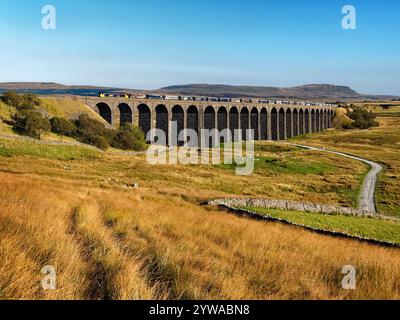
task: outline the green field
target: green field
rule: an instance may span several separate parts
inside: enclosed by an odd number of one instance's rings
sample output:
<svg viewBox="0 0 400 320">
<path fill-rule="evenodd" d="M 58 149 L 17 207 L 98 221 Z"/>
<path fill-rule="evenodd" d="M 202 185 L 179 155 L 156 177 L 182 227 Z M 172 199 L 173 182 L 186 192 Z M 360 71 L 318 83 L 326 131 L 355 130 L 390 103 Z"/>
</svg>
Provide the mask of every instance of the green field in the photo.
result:
<svg viewBox="0 0 400 320">
<path fill-rule="evenodd" d="M 308 227 L 320 229 L 327 231 L 331 231 L 340 232 L 354 236 L 389 242 L 398 243 L 400 244 L 400 222 L 389 221 L 376 218 L 359 217 L 340 215 L 330 215 L 326 214 L 302 212 L 250 207 L 246 207 L 241 209 L 243 209 L 281 219 L 303 225 Z"/>
<path fill-rule="evenodd" d="M 281 158 L 274 156 L 270 156 L 268 157 L 260 157 L 255 159 L 254 165 L 255 173 L 261 173 L 267 171 L 272 172 L 276 174 L 293 174 L 306 175 L 310 174 L 319 175 L 334 173 L 336 171 L 336 167 L 334 165 L 326 163 L 319 161 L 305 160 L 300 158 Z M 218 165 L 215 167 L 230 170 L 235 170 L 237 164 L 224 164 Z"/>
</svg>

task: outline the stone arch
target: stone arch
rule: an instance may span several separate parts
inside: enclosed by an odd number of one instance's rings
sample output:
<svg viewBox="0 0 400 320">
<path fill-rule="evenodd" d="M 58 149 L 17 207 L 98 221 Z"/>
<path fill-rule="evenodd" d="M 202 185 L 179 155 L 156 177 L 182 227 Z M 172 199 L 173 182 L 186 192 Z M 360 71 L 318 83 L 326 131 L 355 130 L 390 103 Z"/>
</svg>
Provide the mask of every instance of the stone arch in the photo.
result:
<svg viewBox="0 0 400 320">
<path fill-rule="evenodd" d="M 232 107 L 229 112 L 229 128 L 231 132 L 232 138 L 234 139 L 235 130 L 238 130 L 239 128 L 239 113 L 237 108 L 236 107 Z"/>
<path fill-rule="evenodd" d="M 112 111 L 108 104 L 104 103 L 105 102 L 101 102 L 96 104 L 97 109 L 99 114 L 107 123 L 112 124 L 113 122 L 112 115 Z"/>
<path fill-rule="evenodd" d="M 260 131 L 261 137 L 260 135 L 260 140 L 267 140 L 268 138 L 267 134 L 268 122 L 267 112 L 266 108 L 262 108 L 260 114 Z"/>
<path fill-rule="evenodd" d="M 293 127 L 293 136 L 298 136 L 299 134 L 299 122 L 298 111 L 296 107 L 293 111 L 292 115 Z"/>
<path fill-rule="evenodd" d="M 217 128 L 219 132 L 223 131 L 223 130 L 228 128 L 228 115 L 227 110 L 225 107 L 221 106 L 218 110 L 217 117 Z"/>
<path fill-rule="evenodd" d="M 138 109 L 138 123 L 139 127 L 145 135 L 147 137 L 148 132 L 151 130 L 151 112 L 149 107 L 145 104 L 140 104 L 137 109 Z"/>
<path fill-rule="evenodd" d="M 321 123 L 320 110 L 318 109 L 315 111 L 316 115 L 316 132 L 320 132 L 321 130 Z"/>
<path fill-rule="evenodd" d="M 211 106 L 210 106 L 206 108 L 204 112 L 204 129 L 206 129 L 210 130 L 215 129 L 215 121 L 216 117 L 214 108 Z"/>
<path fill-rule="evenodd" d="M 286 137 L 285 130 L 286 132 L 285 128 L 286 124 L 285 117 L 285 111 L 282 107 L 279 111 L 278 120 L 279 118 L 279 129 L 278 134 L 279 132 L 279 136 L 278 140 L 285 140 Z"/>
<path fill-rule="evenodd" d="M 328 112 L 325 108 L 324 113 L 324 127 L 325 129 L 329 128 L 328 123 Z"/>
<path fill-rule="evenodd" d="M 287 108 L 286 111 L 286 138 L 290 138 L 293 137 L 292 126 L 293 126 L 292 121 L 292 112 L 291 108 Z"/>
<path fill-rule="evenodd" d="M 120 103 L 118 106 L 118 107 L 120 114 L 120 126 L 124 125 L 126 123 L 133 124 L 133 113 L 131 108 L 128 104 L 124 103 Z"/>
<path fill-rule="evenodd" d="M 166 143 L 168 146 L 169 142 L 169 116 L 168 109 L 163 105 L 158 105 L 155 110 L 156 112 L 156 128 L 163 131 L 165 133 Z"/>
<path fill-rule="evenodd" d="M 179 105 L 175 105 L 172 109 L 172 122 L 175 123 L 176 127 L 176 132 L 171 133 L 172 143 L 172 145 L 176 145 L 180 146 L 184 145 L 184 142 L 180 141 L 178 141 L 179 135 L 184 129 L 184 112 L 183 108 Z M 174 136 L 172 136 L 173 133 Z"/>
<path fill-rule="evenodd" d="M 299 112 L 299 134 L 301 135 L 305 133 L 305 128 L 304 113 L 303 109 L 300 109 Z"/>
<path fill-rule="evenodd" d="M 271 111 L 271 136 L 272 140 L 277 141 L 279 137 L 278 132 L 278 113 L 276 108 L 273 108 Z"/>
<path fill-rule="evenodd" d="M 204 129 L 209 130 L 217 129 L 215 128 L 216 124 L 215 123 L 216 119 L 216 115 L 215 110 L 212 106 L 210 106 L 206 108 L 204 112 Z M 216 145 L 217 141 L 214 141 L 211 136 L 209 136 L 208 147 L 213 147 Z"/>
<path fill-rule="evenodd" d="M 228 114 L 227 109 L 223 106 L 222 106 L 218 109 L 217 116 L 217 128 L 219 132 L 220 133 L 228 128 Z M 228 142 L 229 141 L 225 141 L 223 136 L 221 134 L 220 137 L 220 143 Z"/>
<path fill-rule="evenodd" d="M 249 129 L 249 111 L 246 106 L 241 109 L 240 116 L 240 124 L 242 132 L 242 140 L 246 140 L 247 138 L 247 129 Z"/>
<path fill-rule="evenodd" d="M 197 133 L 197 137 L 199 137 L 199 112 L 196 106 L 192 105 L 187 110 L 187 129 L 189 129 L 193 130 Z M 191 143 L 190 141 L 189 146 L 191 147 L 195 147 L 199 145 L 199 141 L 198 140 L 196 145 L 196 143 Z"/>
<path fill-rule="evenodd" d="M 311 112 L 311 133 L 315 133 L 316 131 L 316 113 L 314 109 L 312 109 Z"/>
<path fill-rule="evenodd" d="M 310 133 L 310 113 L 308 109 L 306 109 L 305 112 L 304 120 L 305 124 L 305 131 L 303 131 L 307 134 Z"/>
<path fill-rule="evenodd" d="M 255 106 L 251 111 L 250 126 L 250 128 L 254 130 L 254 140 L 259 140 L 259 115 L 258 110 Z"/>
</svg>

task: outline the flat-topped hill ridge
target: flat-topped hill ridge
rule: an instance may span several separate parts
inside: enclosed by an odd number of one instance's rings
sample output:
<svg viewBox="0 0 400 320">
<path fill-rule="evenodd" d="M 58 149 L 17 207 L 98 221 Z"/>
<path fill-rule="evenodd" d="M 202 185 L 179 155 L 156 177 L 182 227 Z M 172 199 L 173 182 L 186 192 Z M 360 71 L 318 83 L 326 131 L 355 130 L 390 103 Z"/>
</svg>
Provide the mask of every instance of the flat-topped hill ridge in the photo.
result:
<svg viewBox="0 0 400 320">
<path fill-rule="evenodd" d="M 90 96 L 97 95 L 99 91 L 137 93 L 155 93 L 169 95 L 169 94 L 224 97 L 258 97 L 273 98 L 296 99 L 315 99 L 338 100 L 388 100 L 396 98 L 395 96 L 381 95 L 371 95 L 359 93 L 347 86 L 327 84 L 310 84 L 292 87 L 252 86 L 237 86 L 221 84 L 197 84 L 175 85 L 153 90 L 143 90 L 102 86 L 78 85 L 65 85 L 52 82 L 6 82 L 0 84 L 0 93 L 10 90 L 21 92 L 29 92 L 44 95 L 81 95 Z"/>
</svg>

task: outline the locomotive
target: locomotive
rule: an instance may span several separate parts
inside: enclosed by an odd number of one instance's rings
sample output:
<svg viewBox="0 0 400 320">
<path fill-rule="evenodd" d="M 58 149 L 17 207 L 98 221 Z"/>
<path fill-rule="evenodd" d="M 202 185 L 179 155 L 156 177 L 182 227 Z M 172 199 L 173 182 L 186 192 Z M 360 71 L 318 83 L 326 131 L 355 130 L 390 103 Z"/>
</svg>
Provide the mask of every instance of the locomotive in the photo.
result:
<svg viewBox="0 0 400 320">
<path fill-rule="evenodd" d="M 99 92 L 98 95 L 100 97 L 116 97 L 129 99 L 133 97 L 132 96 L 131 94 L 123 93 L 117 93 L 115 92 L 111 93 L 103 92 Z"/>
</svg>

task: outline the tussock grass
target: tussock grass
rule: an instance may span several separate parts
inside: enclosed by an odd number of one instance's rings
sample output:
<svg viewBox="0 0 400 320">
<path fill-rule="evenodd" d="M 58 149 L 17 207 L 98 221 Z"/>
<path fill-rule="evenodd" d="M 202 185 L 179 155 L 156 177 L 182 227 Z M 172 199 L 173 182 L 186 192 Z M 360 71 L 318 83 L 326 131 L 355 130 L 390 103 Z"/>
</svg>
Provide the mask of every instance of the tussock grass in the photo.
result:
<svg viewBox="0 0 400 320">
<path fill-rule="evenodd" d="M 157 194 L 149 190 L 126 191 L 83 186 L 76 182 L 60 182 L 38 177 L 1 174 L 2 193 L 0 217 L 1 221 L 0 238 L 1 247 L 0 262 L 0 278 L 1 298 L 67 299 L 122 298 L 221 299 L 365 299 L 371 298 L 400 299 L 400 251 L 311 233 L 301 229 L 274 223 L 259 222 L 237 217 L 186 202 L 180 198 Z M 41 268 L 45 263 L 56 266 L 59 288 L 53 292 L 43 292 L 39 285 Z M 341 290 L 341 267 L 350 264 L 357 268 L 357 291 Z"/>
<path fill-rule="evenodd" d="M 70 211 L 75 201 L 75 197 L 67 191 L 61 191 L 54 187 L 50 183 L 44 184 L 39 181 L 24 179 L 15 179 L 9 175 L 0 175 L 0 181 L 1 189 L 0 208 L 0 299 L 83 299 L 85 290 L 87 266 L 80 256 L 80 249 L 78 244 L 69 233 L 69 223 Z M 46 265 L 53 265 L 57 271 L 57 285 L 59 289 L 55 291 L 41 291 L 40 281 L 45 276 L 39 272 Z"/>
<path fill-rule="evenodd" d="M 150 287 L 147 286 L 142 274 L 139 260 L 133 257 L 130 259 L 126 257 L 119 247 L 118 242 L 105 227 L 101 215 L 101 210 L 95 202 L 75 208 L 73 219 L 74 223 L 73 227 L 75 232 L 84 248 L 83 252 L 90 265 L 90 291 L 87 292 L 88 297 L 92 299 L 136 300 L 141 299 L 150 299 L 156 296 Z"/>
<path fill-rule="evenodd" d="M 118 241 L 113 239 L 105 225 L 102 224 L 101 211 L 96 202 L 91 202 L 86 189 L 77 190 L 72 186 L 65 188 L 46 182 L 23 178 L 11 180 L 9 175 L 2 175 L 0 179 L 2 190 L 0 218 L 0 271 L 0 299 L 146 299 L 158 297 L 145 282 L 138 259 L 126 257 L 119 248 Z M 39 283 L 44 276 L 40 271 L 46 265 L 53 265 L 57 273 L 57 291 L 43 291 Z"/>
</svg>

